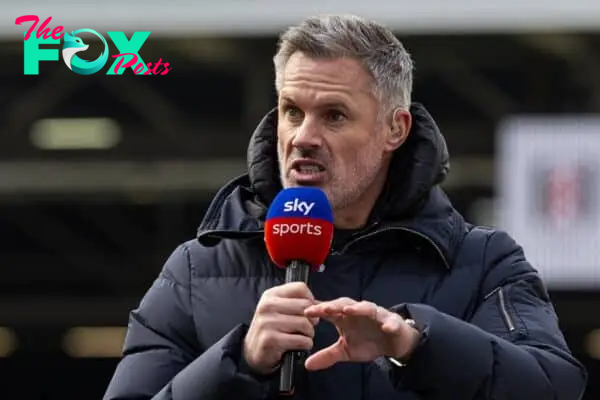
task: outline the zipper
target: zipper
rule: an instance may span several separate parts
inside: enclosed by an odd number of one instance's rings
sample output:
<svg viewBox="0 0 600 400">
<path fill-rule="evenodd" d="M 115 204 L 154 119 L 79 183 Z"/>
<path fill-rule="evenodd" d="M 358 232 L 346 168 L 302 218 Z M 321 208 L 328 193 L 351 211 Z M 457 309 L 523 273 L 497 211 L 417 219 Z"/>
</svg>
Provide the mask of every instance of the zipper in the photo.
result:
<svg viewBox="0 0 600 400">
<path fill-rule="evenodd" d="M 511 317 L 510 316 L 507 309 L 505 299 L 503 288 L 499 287 L 501 288 L 498 288 L 498 295 L 500 308 L 505 322 L 510 332 L 514 331 L 516 329 Z"/>
<path fill-rule="evenodd" d="M 331 255 L 340 255 L 347 251 L 349 247 L 355 244 L 360 241 L 381 233 L 391 231 L 402 231 L 410 233 L 416 235 L 425 240 L 433 246 L 442 260 L 446 268 L 451 269 L 442 251 L 438 245 L 431 239 L 427 236 L 415 230 L 409 228 L 396 226 L 387 227 L 367 233 L 348 242 L 340 251 L 332 252 Z M 376 225 L 376 224 L 372 226 L 373 229 Z"/>
</svg>

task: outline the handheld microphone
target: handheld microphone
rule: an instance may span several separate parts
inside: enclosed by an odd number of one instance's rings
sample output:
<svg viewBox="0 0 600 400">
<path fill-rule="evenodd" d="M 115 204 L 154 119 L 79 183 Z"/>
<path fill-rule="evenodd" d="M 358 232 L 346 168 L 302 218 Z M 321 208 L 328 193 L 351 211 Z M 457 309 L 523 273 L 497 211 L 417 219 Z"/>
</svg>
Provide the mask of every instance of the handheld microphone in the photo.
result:
<svg viewBox="0 0 600 400">
<path fill-rule="evenodd" d="M 333 237 L 333 219 L 332 210 L 326 195 L 321 189 L 305 187 L 283 189 L 274 199 L 267 213 L 265 227 L 265 240 L 268 253 L 275 265 L 286 270 L 285 283 L 300 281 L 307 283 L 309 272 L 318 270 L 325 260 L 329 252 Z M 285 354 L 281 370 L 279 391 L 283 393 L 292 393 L 294 389 L 294 367 L 298 353 L 293 351 Z"/>
</svg>

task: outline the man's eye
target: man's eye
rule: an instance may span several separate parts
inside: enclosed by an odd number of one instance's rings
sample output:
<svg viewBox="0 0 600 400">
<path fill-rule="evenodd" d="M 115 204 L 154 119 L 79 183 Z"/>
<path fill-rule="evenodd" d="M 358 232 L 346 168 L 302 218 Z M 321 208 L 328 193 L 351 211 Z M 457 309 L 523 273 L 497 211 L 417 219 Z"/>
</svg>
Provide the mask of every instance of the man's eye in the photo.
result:
<svg viewBox="0 0 600 400">
<path fill-rule="evenodd" d="M 302 116 L 302 112 L 296 107 L 291 106 L 288 106 L 284 107 L 284 114 L 289 118 L 295 119 L 303 117 Z"/>
<path fill-rule="evenodd" d="M 326 118 L 329 122 L 333 122 L 338 123 L 343 121 L 346 119 L 346 115 L 342 112 L 338 110 L 331 110 L 326 113 Z"/>
</svg>

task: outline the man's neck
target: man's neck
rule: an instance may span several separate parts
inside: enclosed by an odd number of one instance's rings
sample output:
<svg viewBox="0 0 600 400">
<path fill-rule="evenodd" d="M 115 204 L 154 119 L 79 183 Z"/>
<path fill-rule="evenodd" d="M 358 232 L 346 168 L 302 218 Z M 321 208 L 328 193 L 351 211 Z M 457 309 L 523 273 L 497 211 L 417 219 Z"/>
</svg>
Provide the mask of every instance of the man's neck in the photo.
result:
<svg viewBox="0 0 600 400">
<path fill-rule="evenodd" d="M 349 207 L 334 214 L 334 224 L 337 229 L 348 230 L 360 229 L 366 225 L 370 211 L 373 207 L 368 207 L 369 213 L 365 213 L 364 210 L 360 210 L 354 211 L 354 207 Z"/>
<path fill-rule="evenodd" d="M 365 226 L 378 198 L 383 190 L 387 176 L 382 174 L 382 176 L 377 177 L 374 181 L 361 197 L 358 200 L 344 208 L 339 210 L 334 210 L 334 223 L 336 228 L 341 229 L 359 229 Z"/>
</svg>

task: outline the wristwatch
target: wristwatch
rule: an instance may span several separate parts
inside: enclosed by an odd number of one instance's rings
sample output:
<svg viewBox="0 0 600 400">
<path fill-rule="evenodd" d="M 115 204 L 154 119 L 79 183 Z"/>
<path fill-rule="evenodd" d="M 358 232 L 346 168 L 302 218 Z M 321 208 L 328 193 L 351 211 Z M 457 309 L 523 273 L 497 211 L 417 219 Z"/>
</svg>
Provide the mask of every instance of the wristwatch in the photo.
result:
<svg viewBox="0 0 600 400">
<path fill-rule="evenodd" d="M 406 362 L 401 361 L 393 357 L 387 357 L 388 361 L 392 363 L 394 365 L 401 368 L 407 366 Z M 416 328 L 416 324 L 414 320 L 412 319 L 404 319 L 405 323 L 409 325 L 410 327 L 415 328 Z"/>
</svg>

